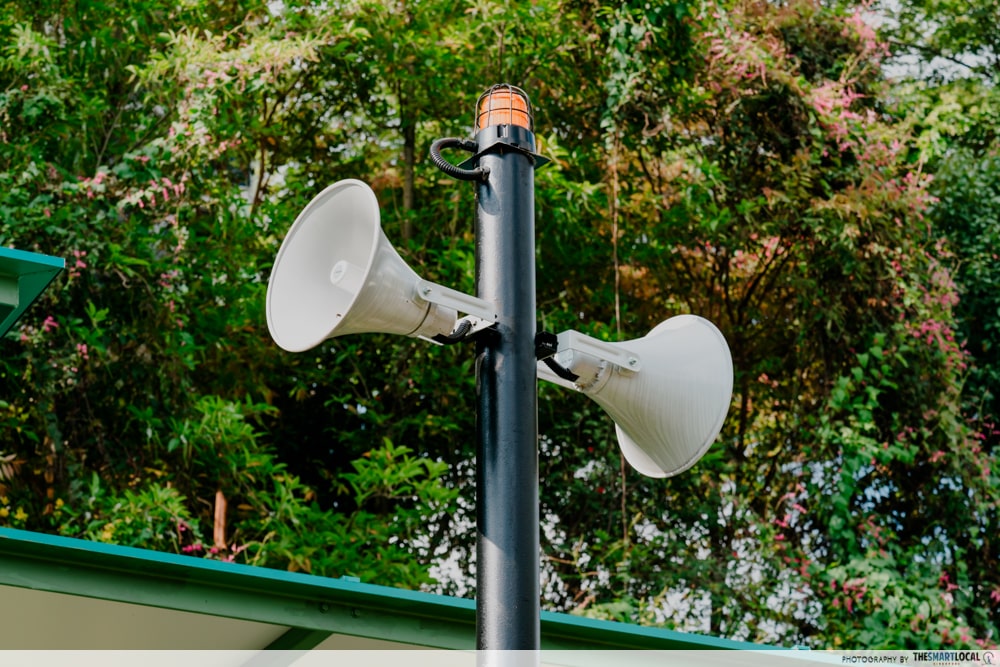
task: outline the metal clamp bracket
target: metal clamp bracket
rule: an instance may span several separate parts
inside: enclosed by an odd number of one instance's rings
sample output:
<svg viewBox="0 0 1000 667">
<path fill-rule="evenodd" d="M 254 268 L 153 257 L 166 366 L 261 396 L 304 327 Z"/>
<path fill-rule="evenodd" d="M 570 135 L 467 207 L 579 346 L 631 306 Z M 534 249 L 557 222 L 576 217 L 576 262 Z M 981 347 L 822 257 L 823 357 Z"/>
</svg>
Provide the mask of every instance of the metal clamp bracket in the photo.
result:
<svg viewBox="0 0 1000 667">
<path fill-rule="evenodd" d="M 497 317 L 495 310 L 490 303 L 484 300 L 438 284 L 420 279 L 417 284 L 417 293 L 422 299 L 435 304 L 448 307 L 486 321 L 491 325 L 496 323 Z"/>
<path fill-rule="evenodd" d="M 462 169 L 471 169 L 477 166 L 480 158 L 487 153 L 494 151 L 511 151 L 520 153 L 527 156 L 536 169 L 549 163 L 550 159 L 535 152 L 536 146 L 534 135 L 530 130 L 514 125 L 497 125 L 484 128 L 478 132 L 474 143 L 475 147 L 471 152 L 475 154 L 457 166 Z"/>
<path fill-rule="evenodd" d="M 623 370 L 637 372 L 642 368 L 641 360 L 638 355 L 631 352 L 620 345 L 603 341 L 574 330 L 568 330 L 558 334 L 558 351 L 570 350 L 587 354 L 617 366 Z"/>
</svg>

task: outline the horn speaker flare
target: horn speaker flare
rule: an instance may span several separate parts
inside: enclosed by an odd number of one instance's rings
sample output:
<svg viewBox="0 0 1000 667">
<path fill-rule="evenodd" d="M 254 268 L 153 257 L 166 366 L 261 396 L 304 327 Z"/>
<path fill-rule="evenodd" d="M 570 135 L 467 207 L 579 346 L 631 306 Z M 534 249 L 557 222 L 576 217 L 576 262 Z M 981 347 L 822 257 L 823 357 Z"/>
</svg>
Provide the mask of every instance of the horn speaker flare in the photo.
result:
<svg viewBox="0 0 1000 667">
<path fill-rule="evenodd" d="M 621 343 L 607 343 L 573 332 L 560 333 L 560 350 L 555 356 L 556 362 L 579 377 L 573 382 L 558 377 L 543 364 L 538 365 L 540 377 L 584 393 L 604 409 L 614 420 L 621 452 L 633 468 L 649 477 L 669 477 L 689 469 L 704 455 L 720 432 L 730 405 L 733 385 L 733 366 L 729 348 L 722 333 L 708 320 L 694 315 L 681 315 L 662 322 L 644 337 Z"/>
<path fill-rule="evenodd" d="M 427 338 L 450 334 L 458 317 L 455 309 L 427 301 L 421 297 L 418 288 L 423 282 L 398 254 L 382 231 L 377 198 L 369 186 L 359 180 L 347 179 L 330 185 L 312 200 L 298 216 L 281 245 L 268 283 L 266 309 L 268 329 L 275 342 L 286 351 L 299 352 L 312 348 L 329 338 L 358 333 L 388 333 Z"/>
</svg>

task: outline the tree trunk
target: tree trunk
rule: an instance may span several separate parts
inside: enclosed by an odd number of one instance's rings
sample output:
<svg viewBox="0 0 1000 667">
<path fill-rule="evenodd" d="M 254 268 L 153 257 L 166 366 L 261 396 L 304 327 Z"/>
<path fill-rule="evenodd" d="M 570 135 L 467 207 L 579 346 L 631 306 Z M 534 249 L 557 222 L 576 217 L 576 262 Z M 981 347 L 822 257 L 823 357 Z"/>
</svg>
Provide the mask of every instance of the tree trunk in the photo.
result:
<svg viewBox="0 0 1000 667">
<path fill-rule="evenodd" d="M 407 118 L 405 114 L 405 106 L 403 106 L 402 129 L 404 142 L 403 153 L 403 207 L 404 215 L 402 232 L 404 241 L 410 241 L 413 234 L 411 214 L 415 207 L 414 196 L 414 178 L 416 131 L 415 124 L 411 118 Z"/>
</svg>

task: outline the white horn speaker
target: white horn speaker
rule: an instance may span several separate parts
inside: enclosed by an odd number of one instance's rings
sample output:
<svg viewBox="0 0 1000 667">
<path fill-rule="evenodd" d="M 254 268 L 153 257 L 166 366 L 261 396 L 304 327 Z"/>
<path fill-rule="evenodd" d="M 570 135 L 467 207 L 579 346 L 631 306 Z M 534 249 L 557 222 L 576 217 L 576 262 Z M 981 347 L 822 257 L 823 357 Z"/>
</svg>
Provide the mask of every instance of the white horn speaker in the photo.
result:
<svg viewBox="0 0 1000 667">
<path fill-rule="evenodd" d="M 601 406 L 614 420 L 620 447 L 625 458 L 638 472 L 651 477 L 670 477 L 690 468 L 705 454 L 720 432 L 730 405 L 733 385 L 733 366 L 729 348 L 722 333 L 709 321 L 693 315 L 682 315 L 665 320 L 642 338 L 620 343 L 606 343 L 572 331 L 559 334 L 558 351 L 554 358 L 558 364 L 578 377 L 574 382 L 558 378 L 546 365 L 539 364 L 539 377 L 582 391 Z"/>
<path fill-rule="evenodd" d="M 272 338 L 283 349 L 293 352 L 308 350 L 329 338 L 350 334 L 378 332 L 432 338 L 436 335 L 449 335 L 455 324 L 458 312 L 453 308 L 430 302 L 420 296 L 421 288 L 429 295 L 434 284 L 423 281 L 404 261 L 389 242 L 381 228 L 378 201 L 373 191 L 362 181 L 346 179 L 329 186 L 313 199 L 298 216 L 281 245 L 269 281 L 266 300 L 267 323 Z"/>
</svg>

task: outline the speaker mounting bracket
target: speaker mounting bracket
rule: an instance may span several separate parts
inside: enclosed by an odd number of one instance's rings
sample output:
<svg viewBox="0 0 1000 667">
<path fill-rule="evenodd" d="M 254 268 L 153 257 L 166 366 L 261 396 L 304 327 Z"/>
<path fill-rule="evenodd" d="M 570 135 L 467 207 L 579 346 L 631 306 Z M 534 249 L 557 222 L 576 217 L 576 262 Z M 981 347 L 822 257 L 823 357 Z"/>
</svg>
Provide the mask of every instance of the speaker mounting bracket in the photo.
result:
<svg viewBox="0 0 1000 667">
<path fill-rule="evenodd" d="M 622 370 L 636 372 L 640 371 L 642 366 L 640 357 L 624 348 L 619 344 L 605 342 L 574 330 L 567 330 L 558 334 L 558 348 L 559 352 L 566 350 L 583 353 L 615 365 Z"/>
<path fill-rule="evenodd" d="M 426 280 L 419 280 L 416 287 L 418 295 L 424 300 L 439 305 L 448 307 L 475 317 L 487 322 L 486 326 L 491 326 L 496 323 L 497 317 L 495 310 L 487 301 Z M 477 328 L 474 322 L 474 328 L 481 329 L 486 327 L 481 326 Z"/>
<path fill-rule="evenodd" d="M 609 378 L 608 370 L 612 367 L 629 376 L 639 371 L 642 366 L 640 356 L 619 344 L 602 341 L 573 330 L 568 330 L 557 335 L 536 336 L 536 354 L 540 362 L 537 367 L 538 377 L 564 387 L 586 392 L 597 391 Z M 556 352 L 551 353 L 553 345 L 554 339 Z"/>
</svg>

